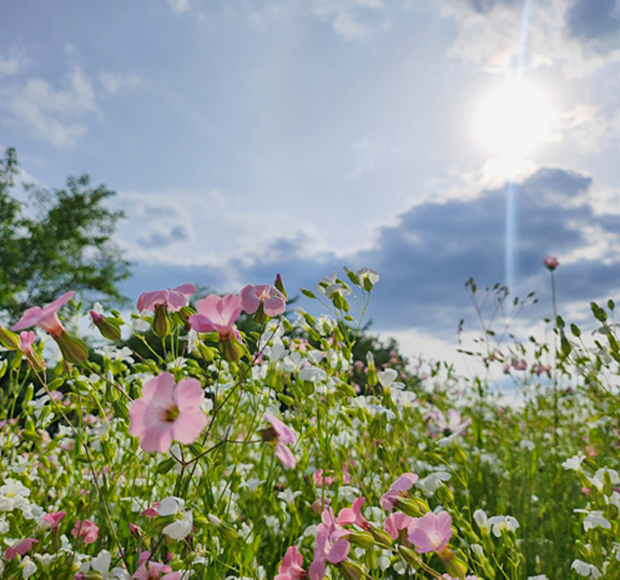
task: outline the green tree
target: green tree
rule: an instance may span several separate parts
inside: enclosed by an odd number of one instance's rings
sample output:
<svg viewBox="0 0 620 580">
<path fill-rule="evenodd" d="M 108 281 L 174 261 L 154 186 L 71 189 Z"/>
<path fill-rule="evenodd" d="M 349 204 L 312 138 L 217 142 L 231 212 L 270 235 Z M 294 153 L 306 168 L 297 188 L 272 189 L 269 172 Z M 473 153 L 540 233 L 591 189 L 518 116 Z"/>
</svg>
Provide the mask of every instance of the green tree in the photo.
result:
<svg viewBox="0 0 620 580">
<path fill-rule="evenodd" d="M 110 210 L 104 203 L 116 193 L 103 186 L 93 187 L 89 175 L 68 178 L 66 188 L 50 190 L 32 185 L 24 185 L 29 197 L 29 203 L 21 202 L 13 195 L 19 173 L 16 149 L 8 148 L 0 162 L 0 307 L 15 316 L 29 306 L 46 304 L 68 290 L 75 290 L 102 300 L 118 302 L 124 300 L 118 289 L 118 283 L 129 276 L 129 262 L 124 259 L 123 252 L 111 238 L 115 231 L 118 220 L 124 217 L 124 212 Z"/>
</svg>

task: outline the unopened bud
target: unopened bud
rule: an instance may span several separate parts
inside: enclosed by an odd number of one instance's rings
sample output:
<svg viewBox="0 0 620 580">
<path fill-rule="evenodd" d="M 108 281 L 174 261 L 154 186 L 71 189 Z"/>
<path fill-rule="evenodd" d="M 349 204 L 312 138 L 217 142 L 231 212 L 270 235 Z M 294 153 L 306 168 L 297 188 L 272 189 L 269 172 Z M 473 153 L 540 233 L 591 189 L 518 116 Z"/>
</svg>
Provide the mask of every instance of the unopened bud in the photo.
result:
<svg viewBox="0 0 620 580">
<path fill-rule="evenodd" d="M 4 347 L 10 350 L 15 350 L 19 349 L 20 343 L 20 339 L 18 335 L 9 330 L 5 328 L 0 326 L 0 343 Z"/>
<path fill-rule="evenodd" d="M 369 548 L 373 546 L 375 542 L 373 536 L 369 532 L 365 531 L 358 531 L 356 530 L 351 532 L 347 539 L 352 543 L 360 546 L 364 548 Z"/>
<path fill-rule="evenodd" d="M 109 340 L 116 341 L 121 340 L 121 335 L 120 324 L 114 319 L 100 314 L 93 310 L 90 311 L 92 321 L 99 330 L 103 337 Z"/>
<path fill-rule="evenodd" d="M 65 331 L 54 337 L 59 347 L 66 362 L 79 365 L 85 362 L 88 358 L 88 348 L 82 340 L 72 335 L 66 331 Z"/>
<path fill-rule="evenodd" d="M 281 275 L 278 273 L 275 280 L 274 285 L 274 287 L 278 290 L 287 298 L 287 294 L 283 283 Z"/>
<path fill-rule="evenodd" d="M 346 580 L 360 580 L 362 576 L 363 572 L 360 566 L 356 563 L 349 561 L 345 560 L 338 565 L 338 568 L 342 576 Z"/>
<path fill-rule="evenodd" d="M 162 338 L 169 335 L 172 330 L 172 324 L 166 305 L 155 305 L 155 315 L 152 323 L 152 327 L 154 334 Z"/>
</svg>

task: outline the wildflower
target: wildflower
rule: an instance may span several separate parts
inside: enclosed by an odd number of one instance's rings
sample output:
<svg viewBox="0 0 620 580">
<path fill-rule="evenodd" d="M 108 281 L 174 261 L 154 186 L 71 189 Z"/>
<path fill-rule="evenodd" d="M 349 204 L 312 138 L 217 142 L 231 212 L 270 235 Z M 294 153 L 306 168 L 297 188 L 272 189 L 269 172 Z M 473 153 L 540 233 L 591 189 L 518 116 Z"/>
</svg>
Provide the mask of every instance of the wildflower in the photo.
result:
<svg viewBox="0 0 620 580">
<path fill-rule="evenodd" d="M 33 326 L 37 326 L 49 333 L 59 346 L 64 357 L 67 362 L 77 364 L 83 363 L 88 358 L 88 348 L 81 340 L 69 334 L 64 327 L 58 317 L 58 311 L 73 297 L 74 291 L 69 291 L 55 301 L 44 307 L 35 306 L 27 309 L 21 318 L 12 328 L 13 332 L 27 329 Z"/>
<path fill-rule="evenodd" d="M 242 307 L 245 312 L 249 314 L 253 314 L 258 312 L 257 316 L 260 322 L 266 321 L 264 315 L 271 317 L 277 316 L 283 313 L 286 307 L 286 299 L 280 290 L 268 285 L 258 285 L 256 286 L 248 284 L 241 290 L 240 294 L 242 301 Z"/>
<path fill-rule="evenodd" d="M 42 519 L 50 525 L 52 532 L 57 532 L 60 522 L 66 515 L 66 512 L 63 511 L 59 512 L 52 512 L 45 515 Z"/>
<path fill-rule="evenodd" d="M 571 567 L 575 572 L 581 576 L 594 579 L 600 578 L 602 575 L 596 566 L 587 563 L 577 559 L 572 563 Z"/>
<path fill-rule="evenodd" d="M 18 553 L 21 557 L 30 550 L 34 544 L 39 543 L 39 541 L 33 538 L 26 538 L 20 542 L 15 545 L 8 548 L 5 552 L 4 556 L 6 560 L 11 560 L 15 558 Z"/>
<path fill-rule="evenodd" d="M 409 541 L 416 546 L 416 552 L 421 553 L 435 552 L 438 553 L 442 552 L 447 545 L 452 535 L 452 531 L 451 527 L 452 519 L 448 512 L 443 511 L 436 515 L 431 512 L 426 514 L 415 522 L 415 525 L 409 528 L 408 537 Z"/>
<path fill-rule="evenodd" d="M 275 580 L 295 580 L 304 578 L 306 574 L 302 567 L 303 563 L 303 556 L 298 552 L 297 547 L 291 545 L 288 549 L 278 569 L 278 573 L 275 578 Z"/>
<path fill-rule="evenodd" d="M 603 515 L 603 511 L 595 510 L 597 511 L 592 511 L 587 514 L 583 522 L 583 525 L 585 532 L 598 527 L 605 529 L 611 529 L 611 524 Z"/>
<path fill-rule="evenodd" d="M 181 576 L 181 572 L 173 572 L 171 567 L 168 565 L 148 561 L 144 561 L 131 577 L 132 580 L 149 580 L 153 579 L 170 580 L 180 580 Z"/>
<path fill-rule="evenodd" d="M 224 352 L 225 358 L 230 361 L 238 360 L 242 356 L 243 350 L 239 342 L 241 337 L 234 324 L 241 314 L 242 308 L 242 300 L 239 295 L 229 294 L 223 297 L 213 294 L 195 303 L 197 313 L 189 317 L 189 322 L 194 330 L 198 332 L 217 332 Z"/>
<path fill-rule="evenodd" d="M 348 531 L 343 529 L 336 523 L 332 509 L 329 507 L 322 512 L 322 522 L 317 528 L 316 543 L 313 561 L 309 569 L 308 574 L 310 580 L 320 580 L 325 576 L 326 562 L 334 564 L 340 564 L 346 559 L 350 550 L 350 544 L 345 538 L 349 535 Z"/>
<path fill-rule="evenodd" d="M 361 510 L 366 500 L 364 497 L 359 497 L 353 501 L 351 508 L 344 508 L 340 511 L 336 520 L 336 524 L 342 525 L 353 524 L 365 530 L 369 530 L 370 524 L 363 515 Z"/>
<path fill-rule="evenodd" d="M 187 305 L 189 297 L 196 292 L 197 288 L 191 284 L 184 284 L 173 289 L 146 292 L 140 295 L 137 303 L 137 307 L 139 311 L 149 310 L 154 312 L 157 306 L 161 306 L 165 307 L 167 311 L 172 312 L 178 311 Z"/>
<path fill-rule="evenodd" d="M 173 439 L 185 444 L 194 443 L 207 423 L 207 419 L 200 407 L 204 400 L 204 392 L 198 380 L 194 378 L 183 379 L 176 385 L 172 375 L 166 371 L 144 384 L 141 399 L 133 401 L 129 409 L 130 423 L 129 433 L 139 438 L 142 449 L 148 452 L 166 453 L 170 449 Z"/>
<path fill-rule="evenodd" d="M 263 439 L 268 440 L 275 438 L 277 441 L 275 448 L 275 453 L 278 458 L 284 467 L 288 469 L 293 469 L 296 465 L 296 459 L 288 445 L 293 445 L 295 442 L 295 437 L 291 430 L 281 421 L 277 417 L 269 415 L 265 415 L 265 419 L 271 423 L 271 429 L 262 431 Z"/>
<path fill-rule="evenodd" d="M 560 264 L 556 256 L 547 256 L 543 261 L 544 264 L 546 268 L 550 271 L 554 271 Z"/>
<path fill-rule="evenodd" d="M 95 542 L 98 536 L 99 529 L 97 525 L 89 520 L 77 520 L 71 534 L 75 539 L 82 538 L 85 544 L 90 544 Z"/>
<path fill-rule="evenodd" d="M 401 512 L 393 512 L 387 518 L 384 525 L 385 530 L 394 541 L 399 537 L 401 530 L 406 530 L 415 523 L 416 519 Z"/>
<path fill-rule="evenodd" d="M 581 471 L 581 463 L 587 458 L 582 453 L 578 453 L 578 454 L 566 460 L 562 463 L 562 467 L 567 470 Z"/>
<path fill-rule="evenodd" d="M 27 503 L 26 499 L 30 494 L 30 490 L 22 484 L 22 483 L 11 478 L 7 478 L 4 485 L 0 486 L 0 511 L 10 511 Z"/>
<path fill-rule="evenodd" d="M 120 567 L 115 567 L 110 570 L 112 559 L 111 553 L 106 550 L 102 550 L 98 555 L 90 561 L 90 567 L 95 571 L 99 573 L 103 579 L 116 580 L 125 580 L 129 578 L 128 573 Z"/>
<path fill-rule="evenodd" d="M 20 342 L 19 349 L 23 354 L 27 356 L 33 354 L 32 346 L 36 340 L 36 334 L 32 331 L 25 331 L 20 333 Z"/>
<path fill-rule="evenodd" d="M 162 500 L 158 509 L 158 515 L 163 517 L 172 516 L 176 517 L 175 521 L 167 525 L 162 531 L 167 536 L 175 540 L 180 540 L 185 538 L 192 532 L 193 526 L 193 519 L 192 512 L 184 510 L 184 500 L 172 496 L 168 496 Z"/>
<path fill-rule="evenodd" d="M 380 504 L 383 509 L 387 511 L 392 511 L 400 498 L 405 496 L 410 488 L 415 484 L 418 479 L 418 475 L 411 473 L 405 473 L 395 481 L 389 489 L 387 493 L 382 496 L 380 500 Z"/>
<path fill-rule="evenodd" d="M 515 517 L 509 516 L 494 516 L 488 519 L 488 526 L 490 526 L 493 534 L 497 537 L 501 537 L 502 531 L 514 532 L 520 526 L 518 522 Z"/>
</svg>

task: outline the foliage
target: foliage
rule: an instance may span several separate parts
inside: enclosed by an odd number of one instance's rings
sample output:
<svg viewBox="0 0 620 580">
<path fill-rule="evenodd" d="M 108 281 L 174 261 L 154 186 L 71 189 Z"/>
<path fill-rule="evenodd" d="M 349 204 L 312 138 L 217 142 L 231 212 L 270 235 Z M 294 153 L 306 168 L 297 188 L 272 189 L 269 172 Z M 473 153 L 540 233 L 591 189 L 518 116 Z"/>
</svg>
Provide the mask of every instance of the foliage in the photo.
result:
<svg viewBox="0 0 620 580">
<path fill-rule="evenodd" d="M 123 212 L 110 210 L 105 204 L 116 193 L 103 186 L 94 187 L 88 175 L 68 178 L 66 188 L 50 190 L 31 185 L 26 186 L 31 204 L 25 204 L 16 199 L 13 192 L 19 172 L 15 149 L 7 149 L 4 159 L 0 160 L 0 305 L 14 315 L 27 307 L 48 302 L 69 289 L 117 301 L 122 298 L 117 287 L 118 283 L 128 276 L 128 262 L 123 259 L 121 250 L 111 239 L 119 219 L 123 218 Z"/>
<path fill-rule="evenodd" d="M 44 334 L 29 353 L 24 338 L 3 330 L 0 337 L 6 348 L 0 368 L 11 380 L 1 396 L 0 463 L 0 536 L 7 547 L 1 563 L 6 578 L 126 578 L 142 569 L 137 577 L 259 579 L 294 580 L 310 570 L 309 580 L 325 577 L 512 580 L 620 577 L 619 404 L 617 400 L 620 348 L 611 304 L 592 307 L 600 327 L 591 345 L 577 328 L 556 317 L 548 344 L 532 339 L 521 345 L 495 313 L 512 310 L 505 290 L 490 289 L 496 331 L 478 304 L 483 333 L 469 352 L 481 371 L 466 378 L 444 365 L 413 368 L 416 378 L 409 387 L 389 359 L 383 371 L 371 357 L 364 361 L 364 391 L 356 394 L 354 353 L 372 286 L 358 273 L 345 282 L 333 276 L 305 295 L 322 302 L 332 314 L 315 317 L 302 310 L 270 318 L 261 309 L 253 314 L 259 328 L 236 335 L 232 325 L 242 302 L 234 296 L 211 298 L 221 315 L 209 330 L 197 333 L 190 327 L 207 322 L 209 310 L 203 301 L 177 309 L 162 301 L 125 323 L 117 312 L 96 322 L 109 335 L 118 324 L 146 349 L 140 354 L 121 344 L 103 346 L 86 356 L 55 322 L 51 334 L 77 362 L 42 360 Z M 203 413 L 194 442 L 178 443 L 191 429 L 189 416 L 161 452 L 148 452 L 142 412 L 163 392 L 152 387 L 170 372 L 176 384 L 200 385 L 192 408 L 164 397 L 153 407 L 159 435 L 190 411 Z M 517 385 L 521 402 L 508 404 L 498 385 Z M 161 350 L 152 349 L 144 337 L 151 327 L 160 336 Z M 357 319 L 350 312 L 355 294 L 361 298 Z M 15 413 L 15 400 L 22 397 L 22 412 Z M 431 528 L 439 519 L 452 527 Z M 468 285 L 475 300 L 479 289 Z"/>
</svg>

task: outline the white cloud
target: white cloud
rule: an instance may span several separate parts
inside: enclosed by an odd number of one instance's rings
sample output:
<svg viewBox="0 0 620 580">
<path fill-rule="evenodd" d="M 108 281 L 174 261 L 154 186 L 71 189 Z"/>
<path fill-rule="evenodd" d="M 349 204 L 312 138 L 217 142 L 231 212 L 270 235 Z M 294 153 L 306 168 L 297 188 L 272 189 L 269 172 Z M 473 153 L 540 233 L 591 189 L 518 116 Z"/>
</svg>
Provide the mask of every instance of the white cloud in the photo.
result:
<svg viewBox="0 0 620 580">
<path fill-rule="evenodd" d="M 10 51 L 9 56 L 4 56 L 0 55 L 0 77 L 14 75 L 18 73 L 22 67 L 28 63 L 28 59 L 23 54 L 16 51 Z"/>
<path fill-rule="evenodd" d="M 457 36 L 449 51 L 450 56 L 467 59 L 481 66 L 488 72 L 503 73 L 513 70 L 521 39 L 522 2 L 494 2 L 484 11 L 476 10 L 470 0 L 437 0 L 441 14 L 445 17 L 453 19 L 457 26 Z M 584 76 L 609 63 L 620 60 L 620 47 L 603 49 L 595 38 L 588 41 L 570 35 L 568 21 L 573 3 L 569 0 L 548 0 L 534 3 L 530 21 L 527 54 L 528 66 L 532 68 L 559 64 L 567 78 Z"/>
<path fill-rule="evenodd" d="M 141 79 L 135 74 L 118 74 L 107 72 L 99 72 L 99 80 L 105 91 L 114 97 L 120 90 L 127 89 L 133 89 L 140 85 Z"/>
<path fill-rule="evenodd" d="M 191 10 L 191 4 L 190 0 L 167 0 L 171 8 L 176 14 L 180 14 Z"/>
<path fill-rule="evenodd" d="M 12 120 L 27 127 L 37 136 L 50 142 L 58 148 L 74 144 L 77 138 L 81 136 L 87 131 L 87 126 L 80 120 L 86 115 L 100 112 L 96 104 L 92 80 L 77 66 L 67 77 L 64 88 L 58 88 L 39 78 L 30 79 L 23 83 L 14 85 L 0 92 L 0 108 L 8 112 Z"/>
<path fill-rule="evenodd" d="M 345 39 L 359 39 L 368 37 L 377 30 L 389 26 L 388 20 L 377 21 L 377 16 L 385 11 L 383 0 L 312 0 L 312 12 L 324 21 L 329 22 L 334 30 Z"/>
</svg>

